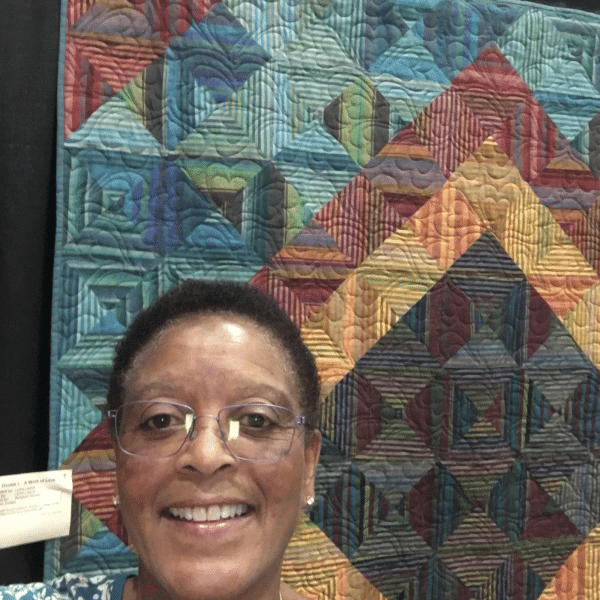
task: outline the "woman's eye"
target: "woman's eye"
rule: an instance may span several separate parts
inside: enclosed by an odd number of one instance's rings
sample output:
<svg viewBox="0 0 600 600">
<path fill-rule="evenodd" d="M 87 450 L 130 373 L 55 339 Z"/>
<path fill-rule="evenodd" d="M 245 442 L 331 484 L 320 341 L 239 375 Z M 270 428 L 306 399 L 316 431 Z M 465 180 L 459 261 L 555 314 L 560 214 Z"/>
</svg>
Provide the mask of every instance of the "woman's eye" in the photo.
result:
<svg viewBox="0 0 600 600">
<path fill-rule="evenodd" d="M 173 425 L 173 419 L 172 415 L 166 414 L 158 414 L 147 418 L 141 423 L 141 428 L 147 430 L 155 430 L 164 429 L 169 427 Z"/>
<path fill-rule="evenodd" d="M 246 415 L 240 419 L 241 426 L 249 427 L 255 429 L 260 429 L 273 424 L 267 417 L 261 414 L 256 413 Z"/>
</svg>

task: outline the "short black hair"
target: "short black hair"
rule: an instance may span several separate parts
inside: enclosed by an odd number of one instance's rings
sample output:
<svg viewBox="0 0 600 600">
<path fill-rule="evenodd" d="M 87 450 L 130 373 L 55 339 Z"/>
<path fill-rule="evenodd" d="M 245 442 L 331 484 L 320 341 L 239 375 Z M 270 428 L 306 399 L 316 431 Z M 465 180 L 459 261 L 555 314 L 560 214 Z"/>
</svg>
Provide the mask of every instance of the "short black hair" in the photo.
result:
<svg viewBox="0 0 600 600">
<path fill-rule="evenodd" d="M 124 389 L 126 377 L 136 357 L 162 330 L 179 320 L 203 314 L 230 314 L 250 320 L 267 330 L 282 346 L 288 353 L 300 388 L 300 407 L 307 421 L 307 429 L 316 429 L 318 421 L 320 386 L 319 377 L 313 356 L 304 343 L 298 328 L 272 298 L 249 285 L 230 281 L 206 281 L 194 279 L 187 279 L 176 285 L 136 316 L 115 349 L 107 397 L 108 410 L 117 409 L 123 402 Z"/>
</svg>

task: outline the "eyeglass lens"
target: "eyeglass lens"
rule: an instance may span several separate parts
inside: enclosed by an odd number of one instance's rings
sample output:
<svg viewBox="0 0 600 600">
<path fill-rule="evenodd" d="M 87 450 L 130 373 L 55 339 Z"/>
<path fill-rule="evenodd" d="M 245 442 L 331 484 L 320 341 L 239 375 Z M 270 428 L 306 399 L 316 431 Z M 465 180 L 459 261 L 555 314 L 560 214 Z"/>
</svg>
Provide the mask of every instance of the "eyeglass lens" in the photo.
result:
<svg viewBox="0 0 600 600">
<path fill-rule="evenodd" d="M 290 409 L 265 403 L 247 403 L 223 408 L 215 418 L 218 423 L 220 437 L 229 451 L 237 458 L 264 461 L 278 461 L 289 452 L 297 425 L 297 421 L 294 414 Z M 182 448 L 187 438 L 192 435 L 196 418 L 192 409 L 188 406 L 164 401 L 126 403 L 116 412 L 117 438 L 120 446 L 126 453 L 143 456 L 166 457 L 175 454 Z"/>
</svg>

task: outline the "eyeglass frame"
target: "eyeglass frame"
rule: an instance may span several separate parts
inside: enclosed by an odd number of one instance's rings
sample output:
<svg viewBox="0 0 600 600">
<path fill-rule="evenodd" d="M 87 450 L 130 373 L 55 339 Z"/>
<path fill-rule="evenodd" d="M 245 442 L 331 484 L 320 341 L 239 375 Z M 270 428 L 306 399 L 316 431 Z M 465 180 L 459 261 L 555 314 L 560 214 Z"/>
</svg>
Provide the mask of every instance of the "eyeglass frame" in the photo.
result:
<svg viewBox="0 0 600 600">
<path fill-rule="evenodd" d="M 213 418 L 217 423 L 218 437 L 230 455 L 239 460 L 245 460 L 255 462 L 278 462 L 289 454 L 298 428 L 307 425 L 307 417 L 303 415 L 296 415 L 293 410 L 288 407 L 262 402 L 249 402 L 230 405 L 222 407 L 216 415 L 204 413 L 197 414 L 191 406 L 182 403 L 156 399 L 147 401 L 137 401 L 123 404 L 116 409 L 106 411 L 106 415 L 111 425 L 110 430 L 120 449 L 126 454 L 136 457 L 150 458 L 156 460 L 169 458 L 179 453 L 184 446 L 187 440 L 193 440 L 197 435 L 196 422 L 199 417 Z M 246 406 L 265 406 L 272 409 L 282 409 L 292 414 L 294 422 L 288 427 L 293 429 L 288 449 L 276 459 L 270 459 L 250 458 L 239 456 L 228 446 L 226 439 L 226 435 L 221 426 L 219 417 L 223 411 Z M 136 405 L 145 404 L 150 405 L 159 403 L 171 405 L 179 409 L 185 409 L 182 413 L 193 415 L 188 431 L 185 426 L 181 429 L 186 432 L 181 444 L 177 450 L 169 454 L 156 456 L 143 454 L 136 454 L 125 449 L 122 445 L 117 426 L 117 413 L 127 405 Z"/>
</svg>

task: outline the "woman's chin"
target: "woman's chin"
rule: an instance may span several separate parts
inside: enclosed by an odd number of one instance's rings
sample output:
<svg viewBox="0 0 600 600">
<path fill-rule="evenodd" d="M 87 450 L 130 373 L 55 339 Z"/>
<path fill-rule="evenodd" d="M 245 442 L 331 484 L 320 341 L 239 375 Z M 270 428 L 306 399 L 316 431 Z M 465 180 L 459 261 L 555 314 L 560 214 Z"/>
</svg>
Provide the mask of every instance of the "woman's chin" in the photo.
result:
<svg viewBox="0 0 600 600">
<path fill-rule="evenodd" d="M 154 525 L 144 530 L 144 535 L 132 541 L 139 554 L 140 564 L 138 580 L 142 594 L 137 596 L 147 600 L 180 599 L 208 600 L 227 599 L 236 600 L 245 598 L 273 600 L 278 595 L 281 564 L 287 540 L 292 533 L 287 528 L 265 527 L 260 507 L 248 504 L 246 509 L 233 517 L 211 521 L 196 521 L 191 518 L 181 518 L 177 510 L 161 510 L 157 519 L 146 519 Z M 266 539 L 272 540 L 268 546 L 262 545 Z"/>
<path fill-rule="evenodd" d="M 271 586 L 266 581 L 253 582 L 254 573 L 250 559 L 245 566 L 238 561 L 213 559 L 214 560 L 189 560 L 181 561 L 177 567 L 163 573 L 159 582 L 140 566 L 138 581 L 142 594 L 138 596 L 149 600 L 153 598 L 161 598 L 207 600 L 214 600 L 248 598 L 260 598 L 265 588 L 278 586 L 278 573 L 273 577 Z M 271 594 L 267 598 L 277 597 Z M 157 589 L 163 593 L 156 594 Z M 154 566 L 154 574 L 158 575 Z"/>
</svg>

